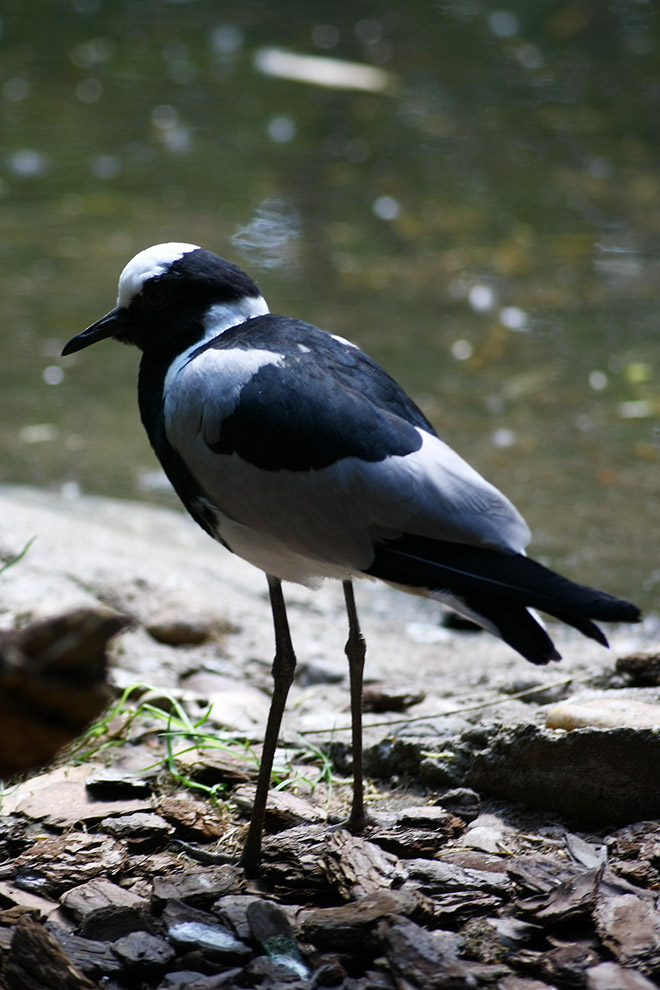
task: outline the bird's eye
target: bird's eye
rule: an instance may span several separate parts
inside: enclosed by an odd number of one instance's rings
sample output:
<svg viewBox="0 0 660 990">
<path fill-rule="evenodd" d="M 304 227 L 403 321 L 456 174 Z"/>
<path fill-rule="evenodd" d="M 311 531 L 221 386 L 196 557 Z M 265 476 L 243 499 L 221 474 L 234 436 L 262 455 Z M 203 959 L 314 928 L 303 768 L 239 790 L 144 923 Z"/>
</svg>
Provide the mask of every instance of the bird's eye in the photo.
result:
<svg viewBox="0 0 660 990">
<path fill-rule="evenodd" d="M 146 286 L 143 291 L 143 298 L 150 309 L 157 310 L 163 309 L 167 304 L 169 300 L 168 292 L 163 287 L 156 285 Z"/>
</svg>

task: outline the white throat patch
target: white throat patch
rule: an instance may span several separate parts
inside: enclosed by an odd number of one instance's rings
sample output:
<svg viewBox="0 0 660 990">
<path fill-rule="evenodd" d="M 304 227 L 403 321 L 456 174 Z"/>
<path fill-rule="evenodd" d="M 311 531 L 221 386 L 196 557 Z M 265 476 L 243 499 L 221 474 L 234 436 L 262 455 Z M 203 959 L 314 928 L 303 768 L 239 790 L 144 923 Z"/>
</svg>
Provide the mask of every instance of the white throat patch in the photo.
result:
<svg viewBox="0 0 660 990">
<path fill-rule="evenodd" d="M 185 254 L 199 249 L 199 245 L 177 242 L 167 242 L 150 247 L 138 253 L 127 263 L 120 276 L 117 303 L 118 308 L 128 308 L 134 297 L 139 294 L 145 282 L 149 279 L 164 273 L 172 263 L 178 260 Z"/>
<path fill-rule="evenodd" d="M 226 330 L 258 316 L 269 314 L 269 308 L 263 296 L 245 296 L 240 299 L 230 303 L 219 303 L 212 306 L 204 317 L 204 326 L 205 330 L 204 341 L 208 341 L 215 338 Z"/>
</svg>

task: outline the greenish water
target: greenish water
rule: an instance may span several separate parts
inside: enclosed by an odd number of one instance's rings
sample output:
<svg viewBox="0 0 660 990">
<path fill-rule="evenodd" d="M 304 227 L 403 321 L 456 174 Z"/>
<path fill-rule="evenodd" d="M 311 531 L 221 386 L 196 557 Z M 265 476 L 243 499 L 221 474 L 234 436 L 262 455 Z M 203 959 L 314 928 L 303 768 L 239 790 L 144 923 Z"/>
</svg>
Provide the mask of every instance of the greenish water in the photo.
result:
<svg viewBox="0 0 660 990">
<path fill-rule="evenodd" d="M 168 499 L 136 413 L 135 384 L 138 354 L 110 343 L 62 360 L 62 343 L 113 306 L 119 271 L 135 251 L 163 239 L 190 240 L 233 258 L 257 279 L 273 310 L 295 315 L 353 339 L 385 365 L 419 401 L 443 437 L 513 498 L 535 531 L 532 552 L 574 576 L 657 608 L 660 487 L 658 291 L 660 259 L 659 82 L 660 24 L 654 5 L 636 0 L 492 3 L 481 0 L 400 3 L 182 2 L 75 0 L 26 4 L 8 0 L 0 12 L 0 246 L 3 313 L 0 425 L 4 452 L 0 480 L 131 497 Z M 366 81 L 346 61 L 377 70 Z M 283 53 L 312 56 L 312 62 L 291 63 Z"/>
</svg>

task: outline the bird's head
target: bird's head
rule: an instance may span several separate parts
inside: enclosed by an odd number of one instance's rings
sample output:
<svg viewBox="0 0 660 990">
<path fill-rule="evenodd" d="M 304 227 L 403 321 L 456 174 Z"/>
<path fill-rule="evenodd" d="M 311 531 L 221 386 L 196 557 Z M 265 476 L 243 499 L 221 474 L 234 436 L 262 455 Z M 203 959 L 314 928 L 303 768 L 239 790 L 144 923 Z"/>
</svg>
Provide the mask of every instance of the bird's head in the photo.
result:
<svg viewBox="0 0 660 990">
<path fill-rule="evenodd" d="M 131 259 L 121 273 L 116 307 L 66 344 L 62 353 L 67 356 L 109 336 L 145 351 L 152 349 L 179 350 L 214 337 L 225 330 L 255 316 L 266 314 L 269 308 L 252 279 L 238 267 L 220 257 L 193 244 L 170 242 L 146 248 Z"/>
</svg>

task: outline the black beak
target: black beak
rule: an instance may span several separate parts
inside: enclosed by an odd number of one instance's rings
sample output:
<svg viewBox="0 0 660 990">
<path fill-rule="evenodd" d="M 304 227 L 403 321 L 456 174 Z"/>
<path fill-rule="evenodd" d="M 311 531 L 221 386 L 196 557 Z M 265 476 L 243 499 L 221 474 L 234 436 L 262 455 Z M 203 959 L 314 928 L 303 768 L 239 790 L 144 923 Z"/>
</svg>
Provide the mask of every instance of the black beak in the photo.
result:
<svg viewBox="0 0 660 990">
<path fill-rule="evenodd" d="M 62 355 L 69 355 L 87 347 L 101 340 L 114 336 L 119 328 L 121 321 L 119 308 L 115 308 L 99 320 L 80 333 L 69 340 L 63 349 Z"/>
</svg>

